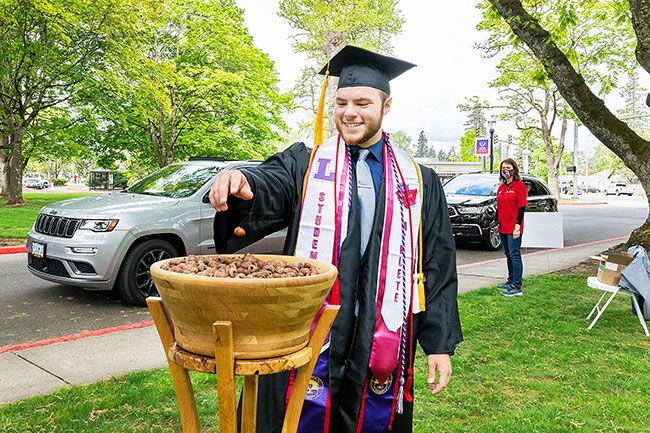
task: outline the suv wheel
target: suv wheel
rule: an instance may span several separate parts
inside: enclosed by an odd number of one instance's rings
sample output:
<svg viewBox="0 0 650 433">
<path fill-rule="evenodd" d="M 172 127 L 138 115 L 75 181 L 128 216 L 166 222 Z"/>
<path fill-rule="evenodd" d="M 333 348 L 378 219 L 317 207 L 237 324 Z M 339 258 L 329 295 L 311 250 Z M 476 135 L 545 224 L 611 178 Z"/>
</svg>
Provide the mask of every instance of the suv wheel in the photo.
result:
<svg viewBox="0 0 650 433">
<path fill-rule="evenodd" d="M 483 245 L 485 249 L 491 251 L 495 251 L 501 248 L 501 240 L 499 231 L 499 227 L 497 224 L 493 224 L 484 234 Z"/>
<path fill-rule="evenodd" d="M 157 239 L 152 239 L 143 242 L 135 247 L 127 253 L 117 278 L 117 283 L 116 288 L 121 298 L 128 303 L 139 306 L 146 306 L 145 300 L 148 296 L 157 295 L 157 292 L 149 270 L 150 266 L 155 262 L 168 258 L 177 256 L 178 252 L 171 244 L 163 240 Z"/>
</svg>

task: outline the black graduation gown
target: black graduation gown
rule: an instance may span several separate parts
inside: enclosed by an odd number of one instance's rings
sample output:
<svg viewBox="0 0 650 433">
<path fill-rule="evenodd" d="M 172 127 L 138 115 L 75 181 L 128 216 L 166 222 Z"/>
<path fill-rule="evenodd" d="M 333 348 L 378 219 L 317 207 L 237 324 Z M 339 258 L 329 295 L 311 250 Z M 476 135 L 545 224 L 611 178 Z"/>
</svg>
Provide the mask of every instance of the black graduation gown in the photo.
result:
<svg viewBox="0 0 650 433">
<path fill-rule="evenodd" d="M 340 279 L 341 308 L 331 330 L 330 363 L 331 432 L 342 433 L 355 431 L 367 369 L 376 317 L 375 304 L 377 278 L 385 189 L 382 181 L 377 204 L 374 227 L 364 257 L 359 261 L 359 213 L 355 204 L 350 211 L 347 237 L 341 248 Z M 215 250 L 219 253 L 236 251 L 280 229 L 288 228 L 283 253 L 293 255 L 296 246 L 301 204 L 303 178 L 308 166 L 310 151 L 303 143 L 298 143 L 273 156 L 257 167 L 242 170 L 250 184 L 255 197 L 248 202 L 230 196 L 228 211 L 217 213 L 214 222 Z M 426 311 L 415 315 L 413 321 L 414 335 L 426 354 L 453 353 L 456 346 L 462 339 L 457 303 L 457 283 L 455 247 L 444 194 L 440 181 L 433 170 L 421 166 L 424 193 L 423 202 L 423 268 L 425 276 Z M 260 377 L 257 433 L 280 433 L 284 412 L 284 404 L 288 381 L 288 374 Z M 412 432 L 412 404 L 405 402 L 404 414 L 395 416 L 393 432 Z M 247 234 L 241 238 L 232 235 L 236 226 L 244 228 Z M 352 203 L 356 204 L 356 183 L 353 178 L 353 192 Z M 354 313 L 356 301 L 359 305 L 358 317 Z"/>
</svg>

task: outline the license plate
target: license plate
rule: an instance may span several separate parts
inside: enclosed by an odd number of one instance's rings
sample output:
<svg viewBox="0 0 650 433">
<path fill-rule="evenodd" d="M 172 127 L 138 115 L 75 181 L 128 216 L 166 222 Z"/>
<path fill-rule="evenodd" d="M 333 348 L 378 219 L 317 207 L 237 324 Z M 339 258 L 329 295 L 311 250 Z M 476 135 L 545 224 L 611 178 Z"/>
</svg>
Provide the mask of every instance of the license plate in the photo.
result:
<svg viewBox="0 0 650 433">
<path fill-rule="evenodd" d="M 33 256 L 39 258 L 44 258 L 45 252 L 45 244 L 43 244 L 36 242 L 32 242 L 32 248 L 31 248 Z"/>
</svg>

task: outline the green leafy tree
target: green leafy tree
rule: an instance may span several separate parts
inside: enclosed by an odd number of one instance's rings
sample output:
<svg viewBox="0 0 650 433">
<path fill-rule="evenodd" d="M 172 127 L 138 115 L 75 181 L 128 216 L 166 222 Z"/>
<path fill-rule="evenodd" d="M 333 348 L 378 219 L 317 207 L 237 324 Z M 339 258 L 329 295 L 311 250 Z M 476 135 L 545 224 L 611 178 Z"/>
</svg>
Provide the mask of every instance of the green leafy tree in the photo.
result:
<svg viewBox="0 0 650 433">
<path fill-rule="evenodd" d="M 445 149 L 441 149 L 437 152 L 436 159 L 439 161 L 445 161 L 446 159 L 446 154 L 444 150 Z"/>
<path fill-rule="evenodd" d="M 451 146 L 445 157 L 445 160 L 455 162 L 453 161 L 458 161 L 459 159 L 460 158 L 456 149 L 454 146 Z"/>
<path fill-rule="evenodd" d="M 592 163 L 596 172 L 605 170 L 609 172 L 611 176 L 622 176 L 628 179 L 632 179 L 636 177 L 630 169 L 624 165 L 623 161 L 610 150 L 601 143 L 599 143 L 595 148 Z"/>
<path fill-rule="evenodd" d="M 21 184 L 23 165 L 23 142 L 28 129 L 38 121 L 43 111 L 73 99 L 80 90 L 85 79 L 105 66 L 103 62 L 106 53 L 129 40 L 128 36 L 139 20 L 138 15 L 142 9 L 139 2 L 127 0 L 79 0 L 60 2 L 28 0 L 3 0 L 0 4 L 0 116 L 0 147 L 4 152 L 0 160 L 5 167 L 0 185 L 8 197 L 8 204 L 19 204 L 23 202 Z"/>
<path fill-rule="evenodd" d="M 648 106 L 643 103 L 644 97 L 648 90 L 640 85 L 638 72 L 635 70 L 629 74 L 627 83 L 621 89 L 620 93 L 624 100 L 625 104 L 624 108 L 618 112 L 619 115 L 632 129 L 645 138 L 650 138 L 650 110 Z"/>
<path fill-rule="evenodd" d="M 498 107 L 504 109 L 503 118 L 514 121 L 519 129 L 538 129 L 545 147 L 549 186 L 554 195 L 559 198 L 558 178 L 559 168 L 564 150 L 568 121 L 576 118 L 569 106 L 564 100 L 556 84 L 548 74 L 543 63 L 535 55 L 528 45 L 521 43 L 493 7 L 485 4 L 483 18 L 478 28 L 488 33 L 488 40 L 478 46 L 489 56 L 499 53 L 502 57 L 497 67 L 500 76 L 489 84 L 499 89 L 504 105 Z M 601 95 L 605 95 L 615 88 L 619 75 L 632 70 L 634 61 L 629 48 L 633 39 L 633 32 L 629 21 L 619 19 L 622 15 L 620 2 L 589 0 L 575 2 L 547 0 L 525 0 L 532 17 L 553 33 L 552 41 L 564 50 L 572 63 L 590 84 L 597 86 Z M 510 2 L 495 2 L 502 4 Z"/>
<path fill-rule="evenodd" d="M 348 43 L 382 53 L 390 53 L 392 49 L 392 38 L 401 31 L 404 22 L 395 0 L 281 0 L 279 6 L 279 15 L 297 32 L 294 36 L 294 48 L 297 52 L 306 54 L 309 60 L 308 64 L 302 69 L 301 77 L 295 87 L 293 92 L 296 97 L 296 106 L 307 111 L 310 123 L 316 111 L 321 90 L 322 78 L 318 76 L 318 72 L 329 59 Z M 325 118 L 328 134 L 333 136 L 335 129 L 334 123 L 330 122 L 337 80 L 332 77 L 327 90 L 327 109 Z"/>
<path fill-rule="evenodd" d="M 401 130 L 391 134 L 390 137 L 392 144 L 403 150 L 409 154 L 413 154 L 413 141 L 411 137 L 405 132 Z"/>
<path fill-rule="evenodd" d="M 102 104 L 106 117 L 114 120 L 122 132 L 126 132 L 132 141 L 130 150 L 161 167 L 175 160 L 194 155 L 220 156 L 230 158 L 264 158 L 276 149 L 268 143 L 279 139 L 279 132 L 286 130 L 281 115 L 288 102 L 288 98 L 279 94 L 277 86 L 278 80 L 274 65 L 267 55 L 254 46 L 252 39 L 243 24 L 243 11 L 236 6 L 233 0 L 171 0 L 157 6 L 156 18 L 140 36 L 138 42 L 141 48 L 130 57 L 116 59 L 117 67 L 99 77 L 96 87 L 113 96 L 110 101 L 104 100 Z"/>
<path fill-rule="evenodd" d="M 465 128 L 474 130 L 476 135 L 480 137 L 487 135 L 487 122 L 484 111 L 489 104 L 485 101 L 481 101 L 476 95 L 472 97 L 467 99 L 465 103 L 459 104 L 458 108 L 462 111 L 468 111 L 468 119 L 464 124 Z"/>
<path fill-rule="evenodd" d="M 463 135 L 460 139 L 460 161 L 475 162 L 481 159 L 474 155 L 476 144 L 476 138 L 477 138 L 475 130 L 471 129 L 467 129 Z"/>
<path fill-rule="evenodd" d="M 489 0 L 495 14 L 501 15 L 519 44 L 523 42 L 533 55 L 539 60 L 545 74 L 553 80 L 559 92 L 583 124 L 607 147 L 611 150 L 635 173 L 645 190 L 647 198 L 650 204 L 650 142 L 638 134 L 608 109 L 601 98 L 589 87 L 590 73 L 575 60 L 581 47 L 577 42 L 574 49 L 567 49 L 561 41 L 565 39 L 562 32 L 540 20 L 528 3 L 524 4 L 519 0 Z M 626 59 L 635 47 L 636 60 L 650 75 L 650 7 L 646 0 L 636 0 L 609 2 L 585 1 L 578 2 L 581 7 L 592 7 L 594 12 L 609 8 L 609 13 L 603 14 L 604 19 L 597 21 L 598 32 L 590 32 L 583 29 L 584 38 L 597 37 L 605 42 L 602 53 L 592 57 L 594 62 L 604 63 L 608 60 Z M 650 248 L 650 213 L 643 225 L 632 232 L 627 244 L 640 244 Z M 600 73 L 608 75 L 608 67 L 600 67 Z M 612 26 L 625 27 L 622 31 L 612 31 Z M 628 37 L 630 27 L 635 33 Z M 650 95 L 646 101 L 650 104 Z M 622 41 L 624 46 L 617 46 Z"/>
<path fill-rule="evenodd" d="M 414 156 L 419 157 L 432 157 L 430 149 L 428 145 L 428 140 L 423 130 L 418 134 L 417 147 Z"/>
</svg>

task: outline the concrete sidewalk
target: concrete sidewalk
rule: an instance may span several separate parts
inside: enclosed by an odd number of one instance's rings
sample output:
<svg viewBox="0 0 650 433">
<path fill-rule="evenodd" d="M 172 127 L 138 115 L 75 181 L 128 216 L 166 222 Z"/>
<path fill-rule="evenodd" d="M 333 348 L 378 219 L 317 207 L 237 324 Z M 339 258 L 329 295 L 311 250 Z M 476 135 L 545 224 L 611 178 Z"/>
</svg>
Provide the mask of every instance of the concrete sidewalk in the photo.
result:
<svg viewBox="0 0 650 433">
<path fill-rule="evenodd" d="M 51 392 L 61 387 L 91 383 L 128 372 L 166 366 L 164 355 L 159 338 L 153 325 L 140 328 L 110 333 L 37 347 L 0 353 L 0 404 L 10 403 L 27 397 Z M 561 249 L 541 251 L 524 254 L 524 276 L 548 273 L 575 265 L 589 257 L 625 241 L 617 239 Z M 507 274 L 505 258 L 474 264 L 463 265 L 458 268 L 460 293 L 494 285 L 504 281 Z"/>
</svg>

